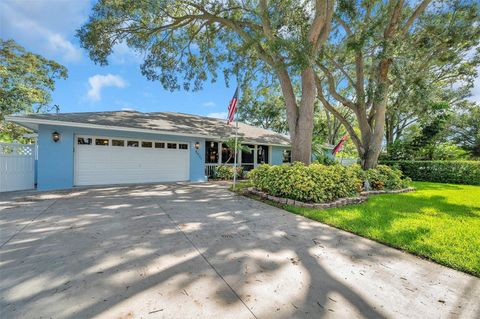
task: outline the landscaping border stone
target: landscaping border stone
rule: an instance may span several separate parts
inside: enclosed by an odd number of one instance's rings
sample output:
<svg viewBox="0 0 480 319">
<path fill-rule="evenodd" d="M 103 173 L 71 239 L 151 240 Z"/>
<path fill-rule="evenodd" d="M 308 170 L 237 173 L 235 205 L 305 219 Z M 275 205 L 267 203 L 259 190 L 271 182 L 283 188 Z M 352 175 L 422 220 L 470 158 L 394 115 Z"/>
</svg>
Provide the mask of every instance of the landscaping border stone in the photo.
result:
<svg viewBox="0 0 480 319">
<path fill-rule="evenodd" d="M 368 196 L 382 194 L 393 194 L 411 192 L 416 190 L 411 187 L 399 190 L 387 190 L 365 191 L 361 192 L 358 197 L 342 198 L 338 199 L 334 201 L 326 203 L 308 203 L 290 199 L 269 195 L 264 192 L 259 190 L 254 187 L 248 187 L 247 190 L 250 193 L 258 196 L 262 198 L 281 204 L 285 204 L 305 208 L 324 209 L 336 207 L 340 207 L 352 204 L 358 204 L 364 202 L 368 200 Z"/>
</svg>

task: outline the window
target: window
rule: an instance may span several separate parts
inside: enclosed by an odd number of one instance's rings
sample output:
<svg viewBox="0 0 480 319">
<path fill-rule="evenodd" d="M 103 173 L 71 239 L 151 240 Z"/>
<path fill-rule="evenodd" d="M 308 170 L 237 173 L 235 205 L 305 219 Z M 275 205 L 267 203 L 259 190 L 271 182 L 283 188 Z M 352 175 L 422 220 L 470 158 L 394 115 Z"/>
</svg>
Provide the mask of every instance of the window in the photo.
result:
<svg viewBox="0 0 480 319">
<path fill-rule="evenodd" d="M 268 164 L 269 153 L 267 152 L 269 151 L 268 146 L 264 145 L 258 145 L 257 148 L 257 163 L 259 164 L 263 164 L 267 163 Z"/>
<path fill-rule="evenodd" d="M 291 150 L 284 150 L 283 153 L 283 158 L 282 162 L 285 163 L 291 163 Z"/>
<path fill-rule="evenodd" d="M 77 144 L 82 145 L 91 145 L 92 143 L 92 138 L 87 138 L 79 137 L 77 140 Z"/>
<path fill-rule="evenodd" d="M 242 164 L 253 164 L 254 162 L 254 145 L 243 145 L 251 150 L 247 151 L 242 151 L 241 157 L 242 159 Z"/>
<path fill-rule="evenodd" d="M 133 141 L 129 140 L 131 141 L 127 141 L 127 147 L 137 147 L 139 146 L 139 142 L 137 141 Z"/>
<path fill-rule="evenodd" d="M 95 141 L 95 145 L 100 146 L 108 146 L 109 144 L 109 139 L 96 138 Z"/>
<path fill-rule="evenodd" d="M 179 149 L 185 149 L 183 150 L 188 149 L 188 144 L 179 144 Z"/>
<path fill-rule="evenodd" d="M 170 149 L 175 149 L 177 148 L 177 144 L 175 143 L 167 143 L 167 148 Z"/>
<path fill-rule="evenodd" d="M 141 146 L 144 148 L 152 148 L 153 143 L 151 142 L 146 141 L 142 141 Z"/>
<path fill-rule="evenodd" d="M 222 155 L 221 153 L 222 159 L 222 163 L 234 163 L 234 150 L 229 149 L 227 145 L 226 144 L 222 144 Z"/>
<path fill-rule="evenodd" d="M 155 142 L 154 144 L 155 148 L 165 148 L 165 143 L 163 142 Z"/>
<path fill-rule="evenodd" d="M 205 144 L 205 163 L 218 163 L 218 143 L 216 142 L 210 141 L 206 141 Z"/>
<path fill-rule="evenodd" d="M 119 146 L 123 147 L 125 145 L 125 141 L 123 140 L 112 139 L 112 146 Z"/>
</svg>

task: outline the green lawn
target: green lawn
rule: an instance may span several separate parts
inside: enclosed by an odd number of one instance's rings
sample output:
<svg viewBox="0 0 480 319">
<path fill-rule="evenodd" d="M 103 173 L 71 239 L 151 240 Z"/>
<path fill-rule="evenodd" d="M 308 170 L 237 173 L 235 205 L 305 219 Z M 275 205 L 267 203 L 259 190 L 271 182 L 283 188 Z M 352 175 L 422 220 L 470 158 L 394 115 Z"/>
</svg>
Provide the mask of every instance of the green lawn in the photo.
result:
<svg viewBox="0 0 480 319">
<path fill-rule="evenodd" d="M 399 194 L 379 195 L 371 196 L 367 202 L 361 204 L 332 209 L 320 210 L 301 208 L 286 205 L 283 208 L 291 212 L 352 232 L 433 260 L 437 262 L 475 275 L 480 277 L 480 186 L 474 186 L 434 183 L 415 182 L 416 192 Z"/>
</svg>

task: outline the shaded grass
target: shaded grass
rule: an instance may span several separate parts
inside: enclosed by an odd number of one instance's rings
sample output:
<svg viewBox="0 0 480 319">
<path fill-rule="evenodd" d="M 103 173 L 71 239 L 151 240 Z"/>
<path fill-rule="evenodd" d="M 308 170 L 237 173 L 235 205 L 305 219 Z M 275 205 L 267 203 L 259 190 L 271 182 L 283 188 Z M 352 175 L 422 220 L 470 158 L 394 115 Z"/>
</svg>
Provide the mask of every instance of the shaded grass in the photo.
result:
<svg viewBox="0 0 480 319">
<path fill-rule="evenodd" d="M 459 185 L 423 182 L 415 182 L 414 186 L 418 191 L 410 193 L 392 194 L 370 196 L 366 203 L 323 210 L 310 209 L 287 205 L 281 206 L 286 210 L 306 217 L 386 244 L 432 260 L 444 265 L 469 273 L 480 276 L 480 186 Z M 239 187 L 249 187 L 248 181 Z"/>
</svg>

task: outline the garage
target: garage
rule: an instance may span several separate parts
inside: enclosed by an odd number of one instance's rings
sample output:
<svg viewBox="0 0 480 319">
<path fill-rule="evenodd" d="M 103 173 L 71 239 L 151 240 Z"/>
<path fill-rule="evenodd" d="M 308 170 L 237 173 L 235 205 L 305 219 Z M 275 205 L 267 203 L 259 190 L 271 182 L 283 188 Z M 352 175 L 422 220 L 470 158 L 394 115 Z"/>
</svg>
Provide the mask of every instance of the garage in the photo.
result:
<svg viewBox="0 0 480 319">
<path fill-rule="evenodd" d="M 117 184 L 189 181 L 189 143 L 157 140 L 143 140 L 136 138 L 125 138 L 90 136 L 76 136 L 74 140 L 74 182 L 75 186 Z"/>
</svg>

